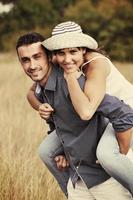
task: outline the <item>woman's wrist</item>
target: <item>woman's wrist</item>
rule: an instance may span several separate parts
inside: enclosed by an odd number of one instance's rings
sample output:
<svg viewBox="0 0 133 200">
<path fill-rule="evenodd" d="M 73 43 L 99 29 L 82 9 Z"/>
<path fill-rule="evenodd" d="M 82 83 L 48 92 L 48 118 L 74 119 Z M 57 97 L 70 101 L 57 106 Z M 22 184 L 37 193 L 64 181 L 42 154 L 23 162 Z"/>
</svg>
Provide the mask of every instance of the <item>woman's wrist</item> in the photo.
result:
<svg viewBox="0 0 133 200">
<path fill-rule="evenodd" d="M 76 80 L 81 76 L 81 72 L 75 71 L 76 72 L 69 73 L 69 74 L 64 72 L 64 77 L 66 80 L 67 81 Z"/>
</svg>

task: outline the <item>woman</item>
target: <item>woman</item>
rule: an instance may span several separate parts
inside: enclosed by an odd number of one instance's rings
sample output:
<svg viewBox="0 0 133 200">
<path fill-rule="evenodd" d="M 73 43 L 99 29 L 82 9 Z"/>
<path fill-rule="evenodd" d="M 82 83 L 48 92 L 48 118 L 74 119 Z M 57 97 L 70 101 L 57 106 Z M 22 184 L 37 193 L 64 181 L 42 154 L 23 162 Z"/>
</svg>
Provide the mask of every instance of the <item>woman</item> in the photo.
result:
<svg viewBox="0 0 133 200">
<path fill-rule="evenodd" d="M 84 72 L 87 78 L 84 89 L 84 94 L 81 90 L 78 84 L 77 79 L 77 69 L 71 69 L 71 65 L 75 63 L 71 63 L 68 58 L 68 60 L 64 62 L 61 59 L 62 55 L 66 55 L 67 48 L 78 47 L 73 43 L 78 40 L 83 35 L 81 28 L 76 24 L 72 22 L 66 22 L 61 24 L 57 25 L 53 31 L 53 36 L 42 43 L 46 48 L 55 52 L 57 61 L 59 65 L 65 69 L 64 75 L 66 79 L 69 91 L 73 105 L 75 109 L 82 119 L 86 120 L 91 118 L 96 111 L 104 96 L 105 92 L 117 97 L 127 103 L 133 107 L 133 96 L 131 90 L 133 87 L 117 70 L 109 60 L 104 56 L 100 53 L 97 52 L 97 43 L 94 39 L 90 37 L 92 41 L 92 49 L 87 52 L 85 60 L 89 60 L 83 65 Z M 127 188 L 133 195 L 133 186 L 132 182 L 133 178 L 133 165 L 129 159 L 124 154 L 120 154 L 118 145 L 112 127 L 107 127 L 107 128 L 99 143 L 97 150 L 97 156 L 99 161 L 108 173 L 115 178 Z M 123 139 L 124 135 L 121 133 L 116 135 L 120 144 Z M 84 45 L 81 47 L 87 47 L 86 41 L 84 39 Z M 116 80 L 120 80 L 118 86 L 118 81 L 116 85 Z M 122 153 L 128 153 L 126 152 L 122 152 L 122 148 L 121 150 Z M 124 84 L 125 87 L 123 87 L 123 80 Z M 55 51 L 59 49 L 61 51 Z M 130 138 L 130 132 L 129 135 Z"/>
</svg>

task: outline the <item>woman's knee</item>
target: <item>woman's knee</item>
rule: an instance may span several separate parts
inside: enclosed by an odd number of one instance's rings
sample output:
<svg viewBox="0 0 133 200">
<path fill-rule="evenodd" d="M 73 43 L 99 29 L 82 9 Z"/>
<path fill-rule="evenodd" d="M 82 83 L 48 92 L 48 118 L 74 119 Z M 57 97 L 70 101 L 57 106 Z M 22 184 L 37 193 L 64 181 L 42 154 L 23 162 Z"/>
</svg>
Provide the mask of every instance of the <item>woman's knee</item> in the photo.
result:
<svg viewBox="0 0 133 200">
<path fill-rule="evenodd" d="M 109 124 L 98 144 L 96 154 L 98 159 L 101 164 L 104 163 L 110 164 L 113 160 L 115 163 L 115 161 L 119 156 L 120 155 L 119 146 L 115 136 L 114 131 L 110 125 L 111 124 Z"/>
<path fill-rule="evenodd" d="M 52 157 L 52 153 L 51 149 L 47 147 L 47 149 L 43 143 L 41 143 L 38 149 L 39 156 L 44 163 L 49 163 L 53 158 Z"/>
<path fill-rule="evenodd" d="M 119 155 L 119 151 L 117 150 L 112 150 L 105 148 L 107 149 L 100 147 L 102 146 L 98 146 L 97 149 L 96 153 L 98 161 L 103 165 L 107 165 L 108 166 L 112 165 L 113 161 L 115 162 L 115 161 Z"/>
<path fill-rule="evenodd" d="M 107 155 L 106 151 L 102 148 L 101 149 L 98 145 L 96 153 L 97 158 L 100 163 L 102 162 L 102 164 L 105 160 L 106 158 L 107 160 Z"/>
</svg>

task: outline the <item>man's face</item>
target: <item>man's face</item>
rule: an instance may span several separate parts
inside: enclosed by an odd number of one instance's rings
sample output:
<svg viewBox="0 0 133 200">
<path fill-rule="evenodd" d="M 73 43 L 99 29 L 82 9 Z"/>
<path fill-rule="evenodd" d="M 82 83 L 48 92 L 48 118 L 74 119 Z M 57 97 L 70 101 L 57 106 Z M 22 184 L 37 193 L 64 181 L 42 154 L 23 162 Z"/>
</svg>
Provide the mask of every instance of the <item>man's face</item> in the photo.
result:
<svg viewBox="0 0 133 200">
<path fill-rule="evenodd" d="M 25 72 L 33 81 L 38 81 L 36 82 L 42 83 L 44 79 L 45 79 L 49 72 L 49 68 L 47 56 L 41 45 L 41 42 L 37 42 L 29 45 L 25 45 L 18 48 L 18 56 L 21 64 Z"/>
</svg>

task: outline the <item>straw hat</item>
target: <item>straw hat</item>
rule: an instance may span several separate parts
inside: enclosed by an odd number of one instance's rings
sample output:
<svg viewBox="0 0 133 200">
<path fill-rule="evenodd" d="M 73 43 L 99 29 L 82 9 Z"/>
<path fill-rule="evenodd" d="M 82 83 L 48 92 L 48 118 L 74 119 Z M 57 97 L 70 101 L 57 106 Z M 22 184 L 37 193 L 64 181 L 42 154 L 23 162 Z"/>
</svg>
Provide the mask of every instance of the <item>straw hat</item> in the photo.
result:
<svg viewBox="0 0 133 200">
<path fill-rule="evenodd" d="M 56 26 L 55 27 L 52 32 L 52 36 L 51 37 L 47 39 L 42 42 L 42 45 L 49 50 L 57 50 L 65 48 L 81 47 L 85 47 L 91 49 L 97 49 L 98 45 L 95 39 L 88 35 L 83 33 L 81 27 L 77 24 L 76 23 L 71 21 L 69 21 L 61 23 Z"/>
</svg>

